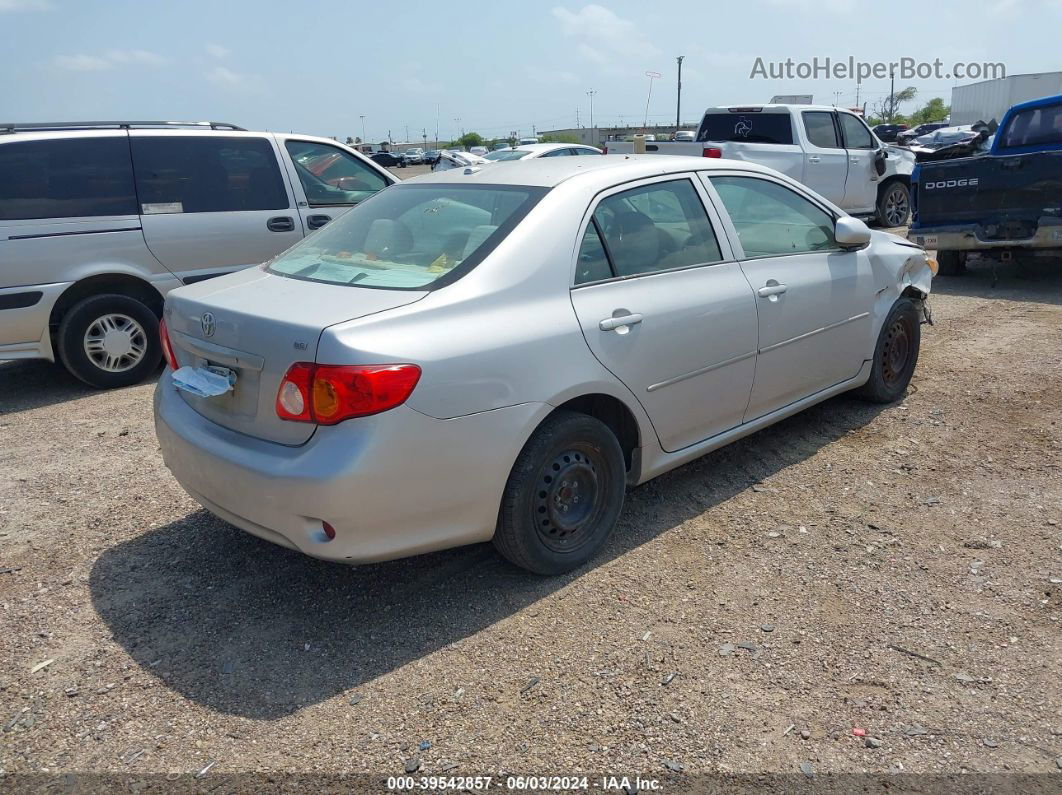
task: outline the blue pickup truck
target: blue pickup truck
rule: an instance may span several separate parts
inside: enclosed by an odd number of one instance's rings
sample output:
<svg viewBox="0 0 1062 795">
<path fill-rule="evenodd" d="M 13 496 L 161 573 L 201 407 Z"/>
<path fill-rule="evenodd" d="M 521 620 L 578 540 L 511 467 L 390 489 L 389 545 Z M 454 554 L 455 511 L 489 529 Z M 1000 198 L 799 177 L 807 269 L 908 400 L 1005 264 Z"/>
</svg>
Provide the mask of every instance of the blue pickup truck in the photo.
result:
<svg viewBox="0 0 1062 795">
<path fill-rule="evenodd" d="M 965 270 L 967 257 L 974 252 L 1008 262 L 1017 251 L 1036 256 L 1062 256 L 1062 94 L 1018 104 L 1008 110 L 985 154 L 919 163 L 912 174 L 912 222 L 908 238 L 928 249 L 936 249 L 941 275 L 959 275 Z"/>
</svg>

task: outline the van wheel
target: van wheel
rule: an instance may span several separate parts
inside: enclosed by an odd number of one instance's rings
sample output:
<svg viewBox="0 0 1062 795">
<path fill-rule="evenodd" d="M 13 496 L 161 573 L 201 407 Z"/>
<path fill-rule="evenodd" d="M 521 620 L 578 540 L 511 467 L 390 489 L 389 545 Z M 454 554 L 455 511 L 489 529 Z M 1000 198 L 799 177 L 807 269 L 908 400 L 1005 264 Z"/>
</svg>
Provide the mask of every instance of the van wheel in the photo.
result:
<svg viewBox="0 0 1062 795">
<path fill-rule="evenodd" d="M 945 276 L 955 276 L 962 275 L 966 270 L 966 252 L 960 251 L 937 251 L 937 260 L 939 268 L 939 274 Z"/>
<path fill-rule="evenodd" d="M 618 520 L 624 500 L 625 476 L 624 458 L 619 442 L 607 426 L 591 416 L 569 411 L 558 411 L 545 420 L 524 446 L 510 474 L 503 497 L 493 544 L 503 556 L 516 565 L 539 574 L 554 575 L 569 571 L 583 565 L 601 549 Z"/>
<path fill-rule="evenodd" d="M 909 384 L 916 366 L 920 347 L 920 317 L 914 303 L 909 298 L 900 298 L 893 306 L 882 327 L 875 349 L 870 378 L 867 383 L 855 391 L 858 396 L 871 402 L 890 403 L 900 399 L 904 394 Z"/>
<path fill-rule="evenodd" d="M 158 367 L 162 355 L 157 318 L 150 308 L 134 298 L 116 294 L 104 294 L 87 298 L 74 305 L 63 317 L 58 334 L 58 350 L 61 361 L 72 374 L 89 385 L 101 389 L 123 387 L 141 382 Z"/>
<path fill-rule="evenodd" d="M 881 190 L 876 207 L 876 220 L 878 225 L 884 227 L 898 227 L 907 224 L 910 212 L 910 190 L 903 182 L 897 180 L 888 184 Z"/>
</svg>

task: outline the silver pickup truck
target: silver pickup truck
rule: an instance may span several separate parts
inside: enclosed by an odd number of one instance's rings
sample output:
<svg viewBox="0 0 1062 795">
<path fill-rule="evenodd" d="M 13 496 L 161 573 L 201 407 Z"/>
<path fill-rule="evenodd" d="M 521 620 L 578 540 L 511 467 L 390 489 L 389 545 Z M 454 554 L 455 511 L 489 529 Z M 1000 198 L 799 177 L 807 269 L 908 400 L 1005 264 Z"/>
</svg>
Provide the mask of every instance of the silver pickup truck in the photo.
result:
<svg viewBox="0 0 1062 795">
<path fill-rule="evenodd" d="M 644 153 L 734 159 L 762 164 L 796 179 L 852 215 L 871 218 L 883 226 L 894 227 L 906 224 L 910 210 L 910 179 L 916 160 L 909 151 L 882 143 L 857 114 L 836 107 L 805 105 L 769 104 L 707 108 L 694 142 L 662 142 L 639 140 L 632 142 L 608 142 L 606 154 Z"/>
</svg>

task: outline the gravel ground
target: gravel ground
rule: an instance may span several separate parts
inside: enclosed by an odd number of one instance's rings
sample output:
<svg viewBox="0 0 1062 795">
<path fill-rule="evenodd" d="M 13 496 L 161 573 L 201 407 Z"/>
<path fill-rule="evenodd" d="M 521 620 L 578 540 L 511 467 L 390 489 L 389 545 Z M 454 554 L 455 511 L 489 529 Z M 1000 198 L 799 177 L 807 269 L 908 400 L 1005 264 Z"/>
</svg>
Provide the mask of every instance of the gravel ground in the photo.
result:
<svg viewBox="0 0 1062 795">
<path fill-rule="evenodd" d="M 630 492 L 620 528 L 594 564 L 570 576 L 548 579 L 525 574 L 500 560 L 487 545 L 361 568 L 318 562 L 248 536 L 211 517 L 182 492 L 161 463 L 151 423 L 151 384 L 109 393 L 92 392 L 50 364 L 23 362 L 0 365 L 0 764 L 4 772 L 106 771 L 144 773 L 267 771 L 402 773 L 407 766 L 423 774 L 623 772 L 675 777 L 709 771 L 1062 772 L 1062 477 L 1062 351 L 1062 270 L 1005 268 L 995 289 L 985 268 L 936 283 L 935 327 L 924 327 L 921 361 L 907 399 L 885 408 L 839 397 Z"/>
</svg>

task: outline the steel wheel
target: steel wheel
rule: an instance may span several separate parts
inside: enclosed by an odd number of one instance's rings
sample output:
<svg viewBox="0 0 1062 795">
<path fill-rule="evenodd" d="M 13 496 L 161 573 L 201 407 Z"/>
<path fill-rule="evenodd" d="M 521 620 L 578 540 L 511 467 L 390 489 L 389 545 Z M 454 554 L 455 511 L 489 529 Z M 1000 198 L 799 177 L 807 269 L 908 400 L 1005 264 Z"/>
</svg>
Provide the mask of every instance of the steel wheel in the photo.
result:
<svg viewBox="0 0 1062 795">
<path fill-rule="evenodd" d="M 535 521 L 540 539 L 547 548 L 557 552 L 571 552 L 587 540 L 586 528 L 593 525 L 602 511 L 598 478 L 598 469 L 602 464 L 599 453 L 591 448 L 581 446 L 577 449 L 568 449 L 561 453 L 541 471 L 535 503 Z"/>
<path fill-rule="evenodd" d="M 886 224 L 890 227 L 902 226 L 908 219 L 910 209 L 908 191 L 901 185 L 897 185 L 890 189 L 884 200 L 884 215 Z"/>
<path fill-rule="evenodd" d="M 133 318 L 125 314 L 111 313 L 100 316 L 89 325 L 84 335 L 83 344 L 85 354 L 96 367 L 107 372 L 118 373 L 130 370 L 142 361 L 148 348 L 147 334 L 142 326 Z"/>
<path fill-rule="evenodd" d="M 897 384 L 905 375 L 911 351 L 911 345 L 906 323 L 903 318 L 897 318 L 889 327 L 886 333 L 882 354 L 882 377 L 886 385 L 891 387 Z"/>
</svg>

